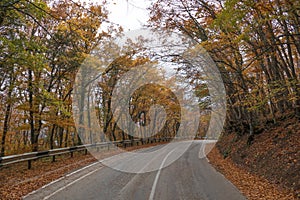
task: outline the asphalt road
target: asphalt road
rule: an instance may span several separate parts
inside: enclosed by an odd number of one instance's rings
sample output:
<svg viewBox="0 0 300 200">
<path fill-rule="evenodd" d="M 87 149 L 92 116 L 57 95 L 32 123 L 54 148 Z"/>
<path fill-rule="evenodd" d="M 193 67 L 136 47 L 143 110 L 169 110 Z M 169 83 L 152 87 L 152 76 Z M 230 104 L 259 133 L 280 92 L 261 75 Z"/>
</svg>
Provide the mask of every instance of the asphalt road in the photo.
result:
<svg viewBox="0 0 300 200">
<path fill-rule="evenodd" d="M 96 199 L 103 200 L 117 199 L 132 200 L 151 200 L 155 199 L 160 200 L 174 200 L 178 199 L 195 200 L 244 200 L 246 199 L 224 176 L 219 173 L 211 166 L 206 158 L 202 158 L 204 142 L 198 141 L 191 145 L 180 158 L 173 162 L 181 147 L 180 143 L 171 146 L 157 156 L 154 151 L 167 146 L 162 145 L 140 150 L 137 153 L 145 153 L 154 152 L 154 154 L 146 155 L 141 154 L 131 155 L 115 156 L 105 162 L 100 163 L 96 163 L 83 169 L 79 170 L 60 179 L 55 182 L 45 186 L 37 191 L 25 197 L 25 199 L 29 199 L 74 200 Z M 128 173 L 115 169 L 135 169 L 131 171 L 142 172 L 140 173 Z M 103 163 L 113 167 L 113 169 L 104 165 Z"/>
</svg>

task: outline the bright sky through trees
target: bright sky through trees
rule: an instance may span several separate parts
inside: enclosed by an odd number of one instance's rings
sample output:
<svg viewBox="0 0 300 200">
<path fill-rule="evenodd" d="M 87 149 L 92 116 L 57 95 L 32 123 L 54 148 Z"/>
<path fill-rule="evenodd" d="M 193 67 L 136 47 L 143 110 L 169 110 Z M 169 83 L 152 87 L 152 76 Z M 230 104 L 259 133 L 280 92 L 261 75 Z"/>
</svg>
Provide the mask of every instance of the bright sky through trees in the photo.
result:
<svg viewBox="0 0 300 200">
<path fill-rule="evenodd" d="M 124 29 L 124 31 L 133 30 L 141 28 L 146 22 L 148 19 L 148 12 L 146 8 L 150 6 L 151 2 L 151 0 L 114 0 L 110 2 L 108 8 L 110 13 L 108 19 L 112 22 L 121 25 Z"/>
</svg>

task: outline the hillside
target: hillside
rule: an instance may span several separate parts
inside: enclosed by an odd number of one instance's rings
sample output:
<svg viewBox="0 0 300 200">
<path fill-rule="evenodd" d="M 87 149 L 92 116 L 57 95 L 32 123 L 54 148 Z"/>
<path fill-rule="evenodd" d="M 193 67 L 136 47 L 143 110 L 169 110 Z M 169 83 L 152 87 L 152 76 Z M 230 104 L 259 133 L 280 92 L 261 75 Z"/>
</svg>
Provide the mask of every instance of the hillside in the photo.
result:
<svg viewBox="0 0 300 200">
<path fill-rule="evenodd" d="M 296 198 L 300 198 L 300 151 L 300 124 L 298 119 L 290 115 L 282 116 L 276 124 L 270 123 L 266 123 L 259 134 L 255 134 L 252 142 L 247 144 L 248 139 L 248 135 L 239 136 L 237 133 L 227 133 L 222 135 L 216 146 L 223 158 L 224 159 L 228 159 L 233 162 L 236 166 L 262 178 L 268 180 L 271 184 L 275 184 L 281 188 L 289 190 L 293 193 Z"/>
</svg>

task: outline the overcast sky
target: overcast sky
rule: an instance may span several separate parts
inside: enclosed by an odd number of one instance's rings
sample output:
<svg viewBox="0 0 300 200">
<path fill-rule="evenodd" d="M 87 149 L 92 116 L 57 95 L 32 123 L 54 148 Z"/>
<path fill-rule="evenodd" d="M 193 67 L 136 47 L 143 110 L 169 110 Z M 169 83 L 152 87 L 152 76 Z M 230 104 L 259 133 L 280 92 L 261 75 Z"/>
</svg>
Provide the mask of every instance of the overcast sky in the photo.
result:
<svg viewBox="0 0 300 200">
<path fill-rule="evenodd" d="M 114 23 L 121 25 L 124 29 L 125 32 L 129 30 L 133 30 L 138 29 L 142 27 L 142 25 L 146 23 L 149 17 L 149 12 L 146 8 L 150 6 L 151 4 L 151 0 L 108 0 L 109 4 L 108 8 L 110 12 L 109 16 L 109 20 Z"/>
</svg>

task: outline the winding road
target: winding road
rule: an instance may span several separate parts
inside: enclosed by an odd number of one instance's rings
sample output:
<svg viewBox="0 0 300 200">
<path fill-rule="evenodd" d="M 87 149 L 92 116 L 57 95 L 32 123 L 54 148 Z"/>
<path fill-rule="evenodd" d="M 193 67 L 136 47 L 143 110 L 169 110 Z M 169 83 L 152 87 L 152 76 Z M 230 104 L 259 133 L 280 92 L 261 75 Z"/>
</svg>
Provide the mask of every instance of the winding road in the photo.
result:
<svg viewBox="0 0 300 200">
<path fill-rule="evenodd" d="M 174 143 L 174 145 L 166 148 L 166 144 L 138 150 L 136 155 L 126 154 L 112 157 L 108 160 L 98 162 L 76 171 L 61 178 L 24 197 L 27 200 L 31 199 L 72 200 L 95 199 L 104 200 L 116 199 L 133 200 L 174 200 L 178 199 L 195 200 L 245 200 L 246 198 L 221 174 L 213 168 L 203 154 L 203 148 L 207 142 L 204 141 L 194 141 L 182 156 L 176 159 L 176 155 L 181 148 L 182 142 Z M 145 153 L 153 152 L 165 146 L 166 150 L 159 154 L 142 154 Z M 141 173 L 135 173 L 123 172 L 117 169 L 123 169 L 136 171 Z M 113 168 L 107 166 L 113 166 Z"/>
</svg>

